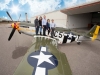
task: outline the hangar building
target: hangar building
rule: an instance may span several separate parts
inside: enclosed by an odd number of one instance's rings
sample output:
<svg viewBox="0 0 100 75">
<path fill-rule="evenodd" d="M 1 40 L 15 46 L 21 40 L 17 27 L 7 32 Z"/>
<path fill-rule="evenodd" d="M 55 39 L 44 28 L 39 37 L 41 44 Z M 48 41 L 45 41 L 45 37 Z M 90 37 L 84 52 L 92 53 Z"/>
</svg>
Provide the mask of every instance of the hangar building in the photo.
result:
<svg viewBox="0 0 100 75">
<path fill-rule="evenodd" d="M 37 16 L 41 16 L 46 15 L 46 18 L 49 19 L 54 19 L 57 26 L 58 27 L 71 28 L 69 29 L 74 28 L 80 28 L 87 27 L 91 28 L 92 26 L 97 24 L 100 25 L 100 0 L 95 0 L 94 2 L 88 3 L 87 3 L 80 5 L 69 8 L 64 9 L 59 11 L 56 11 L 40 15 Z M 34 23 L 34 20 L 36 16 L 35 16 L 31 18 L 31 23 Z"/>
</svg>

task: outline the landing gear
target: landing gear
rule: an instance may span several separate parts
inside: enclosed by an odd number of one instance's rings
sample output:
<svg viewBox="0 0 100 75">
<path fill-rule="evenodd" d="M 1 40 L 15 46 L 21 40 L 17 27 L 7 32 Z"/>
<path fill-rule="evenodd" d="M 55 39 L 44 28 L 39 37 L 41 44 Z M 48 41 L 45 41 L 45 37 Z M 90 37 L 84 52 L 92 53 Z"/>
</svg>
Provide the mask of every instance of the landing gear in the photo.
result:
<svg viewBox="0 0 100 75">
<path fill-rule="evenodd" d="M 21 34 L 21 32 L 18 33 Z"/>
<path fill-rule="evenodd" d="M 78 45 L 82 44 L 80 43 L 82 42 L 77 42 Z"/>
<path fill-rule="evenodd" d="M 21 34 L 20 30 L 19 32 L 18 30 L 19 34 Z"/>
</svg>

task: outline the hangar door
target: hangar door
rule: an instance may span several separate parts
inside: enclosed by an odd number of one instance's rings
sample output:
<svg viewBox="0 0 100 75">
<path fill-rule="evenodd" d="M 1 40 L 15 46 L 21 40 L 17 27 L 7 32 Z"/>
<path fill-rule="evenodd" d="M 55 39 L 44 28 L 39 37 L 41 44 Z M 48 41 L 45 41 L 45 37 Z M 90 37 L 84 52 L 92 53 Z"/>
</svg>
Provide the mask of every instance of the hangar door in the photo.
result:
<svg viewBox="0 0 100 75">
<path fill-rule="evenodd" d="M 96 24 L 100 24 L 100 11 L 99 13 L 100 9 L 100 2 L 94 2 L 96 3 L 92 3 L 84 5 L 79 6 L 72 8 L 62 10 L 60 11 L 66 14 L 67 14 L 67 21 L 66 25 L 70 28 L 77 28 L 88 27 L 92 28 L 91 27 Z"/>
<path fill-rule="evenodd" d="M 92 15 L 92 23 L 96 24 L 100 24 L 100 12 L 93 12 Z"/>
</svg>

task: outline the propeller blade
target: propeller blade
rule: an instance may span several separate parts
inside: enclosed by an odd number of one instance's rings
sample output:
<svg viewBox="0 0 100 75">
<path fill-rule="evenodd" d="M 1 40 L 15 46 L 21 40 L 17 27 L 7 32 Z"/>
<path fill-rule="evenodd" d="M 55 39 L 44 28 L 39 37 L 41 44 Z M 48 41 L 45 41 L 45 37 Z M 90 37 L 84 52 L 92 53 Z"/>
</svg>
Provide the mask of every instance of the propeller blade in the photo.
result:
<svg viewBox="0 0 100 75">
<path fill-rule="evenodd" d="M 14 28 L 13 28 L 8 39 L 9 42 L 12 37 L 16 29 Z"/>
<path fill-rule="evenodd" d="M 12 21 L 13 21 L 11 16 L 10 15 L 8 11 L 6 11 L 7 15 L 9 16 Z"/>
</svg>

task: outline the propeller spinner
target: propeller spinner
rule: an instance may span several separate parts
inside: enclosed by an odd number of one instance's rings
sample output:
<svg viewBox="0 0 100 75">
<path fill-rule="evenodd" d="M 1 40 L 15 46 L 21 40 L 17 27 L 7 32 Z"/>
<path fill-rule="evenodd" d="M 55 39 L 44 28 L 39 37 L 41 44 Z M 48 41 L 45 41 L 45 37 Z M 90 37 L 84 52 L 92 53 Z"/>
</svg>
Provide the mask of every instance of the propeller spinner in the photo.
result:
<svg viewBox="0 0 100 75">
<path fill-rule="evenodd" d="M 15 30 L 19 28 L 19 24 L 17 23 L 12 23 L 12 25 L 11 25 L 13 29 L 12 30 L 9 36 L 8 41 L 10 41 L 15 32 Z M 9 12 L 6 11 L 7 14 L 12 21 L 13 21 L 12 17 L 10 16 Z M 20 32 L 19 31 L 19 33 L 20 33 Z"/>
</svg>

